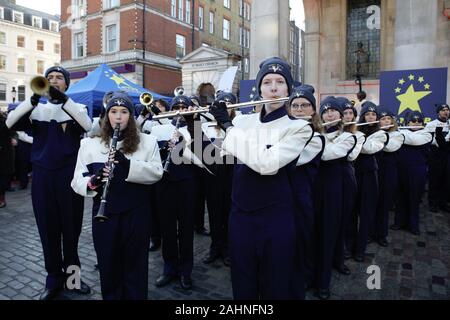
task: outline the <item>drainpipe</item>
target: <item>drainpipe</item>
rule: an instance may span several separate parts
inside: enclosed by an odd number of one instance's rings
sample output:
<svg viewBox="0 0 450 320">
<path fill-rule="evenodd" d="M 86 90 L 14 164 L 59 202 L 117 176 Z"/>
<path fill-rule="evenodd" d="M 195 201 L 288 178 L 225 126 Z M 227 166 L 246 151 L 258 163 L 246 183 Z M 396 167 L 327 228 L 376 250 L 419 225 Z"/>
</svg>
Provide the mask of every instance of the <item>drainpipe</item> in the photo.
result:
<svg viewBox="0 0 450 320">
<path fill-rule="evenodd" d="M 143 40 L 142 38 L 143 48 L 143 87 L 145 88 L 146 73 L 145 70 L 145 63 L 146 55 L 145 57 L 146 51 L 146 32 L 145 34 L 146 26 L 146 18 L 145 20 L 146 12 L 146 0 L 143 0 L 143 23 L 142 34 Z"/>
<path fill-rule="evenodd" d="M 192 33 L 192 50 L 190 51 L 194 51 L 195 47 L 195 0 L 192 0 Z"/>
</svg>

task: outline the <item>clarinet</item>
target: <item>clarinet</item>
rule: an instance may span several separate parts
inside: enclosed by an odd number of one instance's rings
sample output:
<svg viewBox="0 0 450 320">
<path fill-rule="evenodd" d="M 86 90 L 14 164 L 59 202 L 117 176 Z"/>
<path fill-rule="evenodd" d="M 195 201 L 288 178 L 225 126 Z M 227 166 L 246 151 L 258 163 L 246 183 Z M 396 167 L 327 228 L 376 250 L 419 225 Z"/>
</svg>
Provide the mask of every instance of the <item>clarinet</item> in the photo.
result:
<svg viewBox="0 0 450 320">
<path fill-rule="evenodd" d="M 105 209 L 107 201 L 107 197 L 110 184 L 111 180 L 113 177 L 113 173 L 115 166 L 113 158 L 111 161 L 111 155 L 116 149 L 118 139 L 120 130 L 120 124 L 117 124 L 115 128 L 110 146 L 109 154 L 108 159 L 108 164 L 107 164 L 110 169 L 106 182 L 104 186 L 102 195 L 100 205 L 98 212 L 94 218 L 96 221 L 103 222 L 108 220 L 108 218 L 105 214 Z"/>
<path fill-rule="evenodd" d="M 178 137 L 179 129 L 181 122 L 181 117 L 180 115 L 177 119 L 175 129 L 173 133 L 170 141 L 175 145 L 178 141 Z M 163 168 L 165 172 L 169 173 L 169 168 L 171 161 L 171 154 L 174 147 L 173 148 L 169 148 L 167 157 L 166 158 L 164 161 L 164 166 Z"/>
</svg>

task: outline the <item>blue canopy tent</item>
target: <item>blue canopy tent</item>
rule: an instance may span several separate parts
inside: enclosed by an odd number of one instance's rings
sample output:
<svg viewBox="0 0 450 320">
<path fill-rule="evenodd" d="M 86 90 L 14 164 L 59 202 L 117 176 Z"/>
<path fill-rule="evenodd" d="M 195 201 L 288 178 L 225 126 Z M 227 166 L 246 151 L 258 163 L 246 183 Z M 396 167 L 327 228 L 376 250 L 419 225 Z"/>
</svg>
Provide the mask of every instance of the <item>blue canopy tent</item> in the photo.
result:
<svg viewBox="0 0 450 320">
<path fill-rule="evenodd" d="M 132 98 L 135 105 L 139 103 L 139 98 L 142 92 L 148 92 L 152 94 L 154 98 L 154 100 L 163 99 L 169 103 L 172 98 L 152 92 L 128 80 L 105 64 L 102 64 L 91 72 L 82 80 L 70 86 L 66 94 L 74 100 L 75 102 L 84 104 L 88 106 L 90 118 L 98 116 L 102 107 L 104 94 L 110 91 L 124 91 Z"/>
</svg>

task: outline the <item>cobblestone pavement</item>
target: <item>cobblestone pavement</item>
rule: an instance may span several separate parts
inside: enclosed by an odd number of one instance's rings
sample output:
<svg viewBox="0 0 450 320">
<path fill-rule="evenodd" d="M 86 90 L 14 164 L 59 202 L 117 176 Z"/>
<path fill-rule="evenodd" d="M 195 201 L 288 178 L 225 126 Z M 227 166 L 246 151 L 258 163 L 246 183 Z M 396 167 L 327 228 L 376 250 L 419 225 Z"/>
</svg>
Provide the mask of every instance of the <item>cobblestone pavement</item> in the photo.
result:
<svg viewBox="0 0 450 320">
<path fill-rule="evenodd" d="M 388 248 L 384 248 L 372 243 L 368 247 L 365 263 L 359 263 L 349 260 L 347 264 L 353 273 L 349 276 L 342 276 L 334 272 L 331 286 L 332 294 L 331 299 L 435 299 L 446 300 L 450 299 L 450 213 L 430 213 L 424 205 L 421 217 L 421 236 L 416 236 L 404 231 L 390 231 Z M 45 271 L 41 245 L 31 206 L 30 190 L 6 193 L 7 207 L 0 210 L 0 300 L 38 299 L 45 282 Z M 217 261 L 210 265 L 205 265 L 201 261 L 207 254 L 211 238 L 195 235 L 194 251 L 193 291 L 184 291 L 176 281 L 163 288 L 156 288 L 154 284 L 162 269 L 161 251 L 150 252 L 149 265 L 149 299 L 160 300 L 187 299 L 191 300 L 202 299 L 232 299 L 232 294 L 229 268 L 225 267 L 221 261 Z M 96 300 L 101 298 L 98 272 L 94 268 L 96 261 L 92 240 L 90 214 L 91 200 L 85 202 L 85 216 L 82 233 L 79 244 L 79 254 L 81 259 L 83 280 L 92 287 L 92 293 L 86 297 L 63 292 L 58 299 L 83 299 Z M 381 268 L 381 290 L 369 290 L 366 285 L 368 277 L 367 268 L 374 263 Z M 316 299 L 309 291 L 306 299 Z"/>
</svg>

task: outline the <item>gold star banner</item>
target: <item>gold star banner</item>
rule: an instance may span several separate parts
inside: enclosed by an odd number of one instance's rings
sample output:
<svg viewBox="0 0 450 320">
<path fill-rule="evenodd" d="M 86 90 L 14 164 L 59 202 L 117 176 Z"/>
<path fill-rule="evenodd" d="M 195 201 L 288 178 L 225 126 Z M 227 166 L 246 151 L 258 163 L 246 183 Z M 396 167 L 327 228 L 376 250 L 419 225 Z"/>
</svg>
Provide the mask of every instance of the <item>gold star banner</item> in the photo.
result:
<svg viewBox="0 0 450 320">
<path fill-rule="evenodd" d="M 412 111 L 418 111 L 424 114 L 425 118 L 436 119 L 435 104 L 442 103 L 447 101 L 447 80 L 448 68 L 431 68 L 429 69 L 406 70 L 400 71 L 384 71 L 380 73 L 380 104 L 389 109 L 395 114 L 401 117 Z"/>
</svg>

